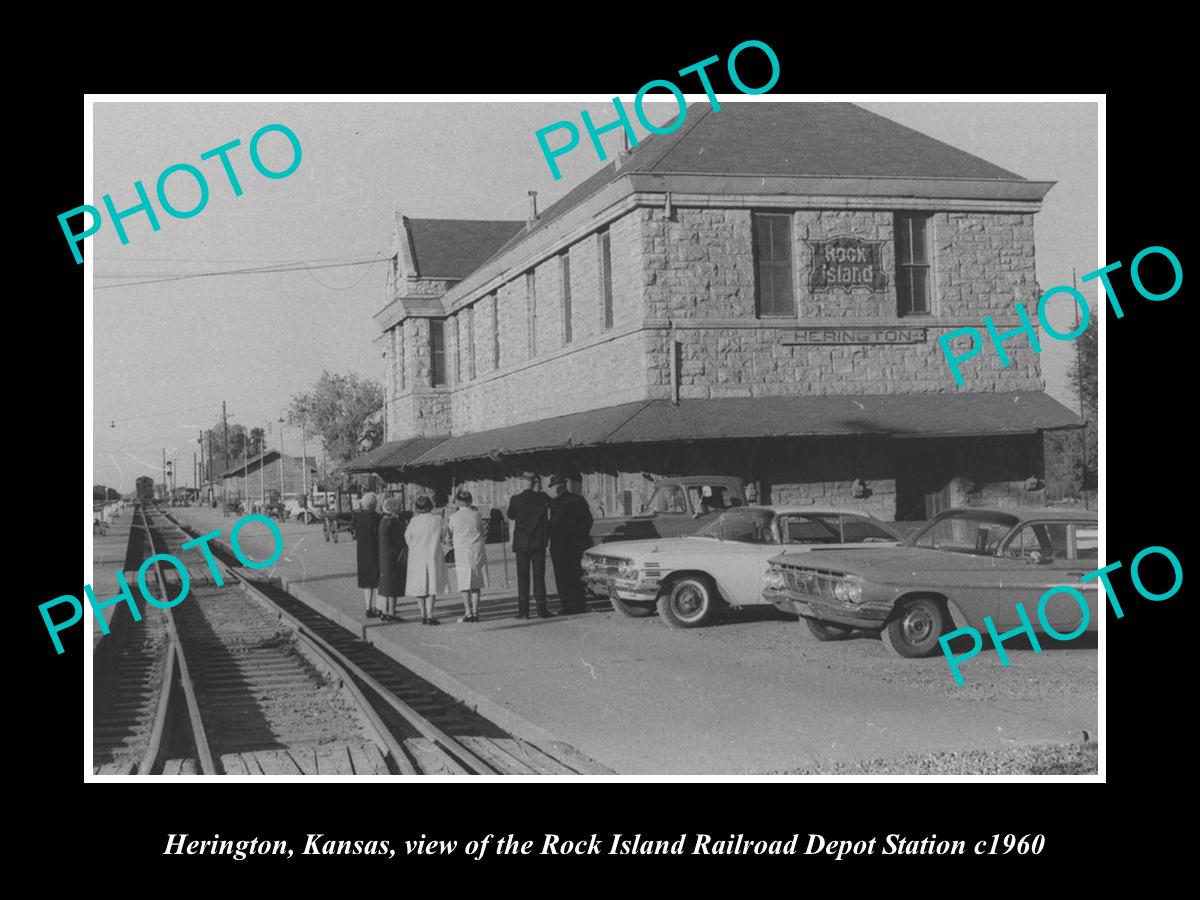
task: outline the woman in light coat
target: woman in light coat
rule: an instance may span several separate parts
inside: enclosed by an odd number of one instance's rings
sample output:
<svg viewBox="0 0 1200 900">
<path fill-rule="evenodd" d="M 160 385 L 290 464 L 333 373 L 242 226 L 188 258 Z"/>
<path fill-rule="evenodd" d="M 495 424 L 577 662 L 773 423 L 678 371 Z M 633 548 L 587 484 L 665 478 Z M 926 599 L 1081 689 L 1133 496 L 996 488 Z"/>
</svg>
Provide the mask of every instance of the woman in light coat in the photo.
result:
<svg viewBox="0 0 1200 900">
<path fill-rule="evenodd" d="M 440 516 L 434 514 L 432 501 L 424 496 L 417 499 L 414 505 L 416 511 L 405 532 L 405 541 L 408 547 L 406 587 L 407 592 L 418 599 L 423 624 L 432 625 L 440 624 L 433 614 L 437 593 L 445 593 L 444 566 L 444 553 L 442 543 L 443 523 Z"/>
<path fill-rule="evenodd" d="M 455 496 L 459 509 L 448 518 L 447 527 L 453 547 L 458 588 L 463 593 L 465 614 L 460 621 L 468 623 L 478 622 L 478 606 L 481 589 L 486 586 L 486 530 L 479 513 L 472 505 L 472 495 L 464 489 Z"/>
</svg>

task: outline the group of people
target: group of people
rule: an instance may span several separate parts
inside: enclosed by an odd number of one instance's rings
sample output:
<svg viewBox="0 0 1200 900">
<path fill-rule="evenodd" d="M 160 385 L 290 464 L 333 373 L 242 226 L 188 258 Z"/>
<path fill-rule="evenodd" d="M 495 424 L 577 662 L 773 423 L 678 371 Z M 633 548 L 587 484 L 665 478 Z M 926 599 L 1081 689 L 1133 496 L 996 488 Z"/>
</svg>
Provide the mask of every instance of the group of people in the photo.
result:
<svg viewBox="0 0 1200 900">
<path fill-rule="evenodd" d="M 364 494 L 354 522 L 357 551 L 358 584 L 364 593 L 367 617 L 389 622 L 400 621 L 395 605 L 401 596 L 417 597 L 423 625 L 440 625 L 433 612 L 437 596 L 447 592 L 445 572 L 445 545 L 451 545 L 459 590 L 463 592 L 465 612 L 460 622 L 477 622 L 479 596 L 486 583 L 486 529 L 469 492 L 461 491 L 455 497 L 457 508 L 449 517 L 435 512 L 430 497 L 419 497 L 415 503 L 415 512 L 406 527 L 400 520 L 401 502 L 398 496 L 388 497 L 383 504 L 383 516 L 377 513 L 377 496 L 372 493 Z M 382 608 L 376 608 L 376 596 L 382 598 Z"/>
<path fill-rule="evenodd" d="M 380 516 L 376 494 L 364 493 L 354 521 L 358 584 L 364 594 L 366 617 L 388 622 L 400 621 L 396 604 L 401 596 L 417 597 L 422 624 L 439 625 L 433 610 L 438 596 L 447 593 L 446 565 L 452 555 L 458 589 L 463 595 L 464 613 L 459 622 L 477 623 L 480 593 L 487 585 L 486 525 L 467 490 L 457 492 L 454 512 L 435 511 L 432 500 L 425 495 L 414 501 L 415 512 L 406 526 L 400 518 L 401 500 L 397 495 L 385 498 Z M 540 491 L 540 476 L 531 472 L 522 476 L 527 488 L 511 498 L 506 516 L 513 521 L 512 536 L 517 569 L 518 597 L 517 619 L 529 618 L 531 592 L 539 618 L 555 615 L 548 609 L 545 580 L 546 553 L 549 549 L 564 615 L 585 611 L 585 591 L 582 581 L 581 554 L 590 544 L 589 535 L 593 520 L 586 499 L 569 491 L 566 477 L 556 474 L 550 482 L 554 497 Z"/>
</svg>

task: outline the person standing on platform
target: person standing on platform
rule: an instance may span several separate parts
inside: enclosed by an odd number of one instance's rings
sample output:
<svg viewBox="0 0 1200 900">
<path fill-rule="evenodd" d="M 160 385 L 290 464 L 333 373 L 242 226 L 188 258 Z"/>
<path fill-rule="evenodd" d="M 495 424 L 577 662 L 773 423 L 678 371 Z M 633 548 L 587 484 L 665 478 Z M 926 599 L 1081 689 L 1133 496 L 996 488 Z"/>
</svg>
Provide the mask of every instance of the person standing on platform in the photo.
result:
<svg viewBox="0 0 1200 900">
<path fill-rule="evenodd" d="M 380 576 L 379 593 L 383 600 L 383 609 L 379 617 L 386 622 L 401 621 L 396 610 L 397 598 L 404 596 L 407 565 L 407 546 L 404 536 L 404 526 L 399 517 L 401 502 L 399 496 L 389 496 L 383 503 L 384 516 L 379 525 L 379 548 Z"/>
<path fill-rule="evenodd" d="M 453 548 L 456 576 L 459 590 L 463 593 L 465 613 L 461 621 L 465 623 L 475 623 L 479 621 L 478 608 L 480 593 L 487 581 L 486 530 L 479 512 L 472 505 L 473 498 L 469 492 L 462 490 L 455 495 L 458 508 L 448 519 L 447 528 Z"/>
<path fill-rule="evenodd" d="M 365 614 L 367 618 L 377 618 L 380 614 L 375 605 L 376 591 L 379 585 L 380 575 L 379 544 L 379 517 L 376 511 L 377 498 L 375 494 L 369 492 L 363 495 L 360 507 L 354 516 L 354 530 L 357 547 L 357 571 L 358 585 L 363 591 L 366 609 Z"/>
<path fill-rule="evenodd" d="M 540 476 L 530 471 L 521 476 L 527 487 L 510 499 L 507 517 L 513 521 L 513 548 L 516 560 L 518 587 L 518 619 L 528 618 L 531 580 L 539 618 L 548 618 L 553 615 L 546 606 L 545 567 L 549 497 L 540 490 Z"/>
<path fill-rule="evenodd" d="M 423 624 L 436 625 L 441 623 L 433 616 L 437 594 L 444 593 L 444 554 L 442 542 L 443 524 L 440 516 L 433 514 L 433 504 L 429 497 L 421 496 L 414 504 L 416 513 L 408 525 L 404 535 L 408 550 L 406 589 L 410 595 L 417 597 Z"/>
<path fill-rule="evenodd" d="M 549 481 L 555 496 L 550 502 L 549 515 L 550 552 L 562 611 L 565 615 L 586 612 L 586 597 L 582 579 L 581 555 L 591 544 L 589 534 L 594 521 L 586 499 L 570 491 L 567 478 L 557 474 Z"/>
</svg>

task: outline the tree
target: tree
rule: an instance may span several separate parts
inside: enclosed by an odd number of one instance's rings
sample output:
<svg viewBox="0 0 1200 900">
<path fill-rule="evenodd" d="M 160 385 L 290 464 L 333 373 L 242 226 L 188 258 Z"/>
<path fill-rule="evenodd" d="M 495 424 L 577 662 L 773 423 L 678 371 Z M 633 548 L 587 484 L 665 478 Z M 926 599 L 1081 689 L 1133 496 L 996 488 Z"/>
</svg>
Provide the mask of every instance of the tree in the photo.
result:
<svg viewBox="0 0 1200 900">
<path fill-rule="evenodd" d="M 360 452 L 370 450 L 382 443 L 384 394 L 382 385 L 351 373 L 345 375 L 323 372 L 313 390 L 293 397 L 287 415 L 288 423 L 295 426 L 303 425 L 320 437 L 326 456 L 336 463 L 346 463 Z"/>
<path fill-rule="evenodd" d="M 237 466 L 243 460 L 248 439 L 246 426 L 234 423 L 229 423 L 229 444 L 227 449 L 224 440 L 224 429 L 223 424 L 219 419 L 215 426 L 207 431 L 206 438 L 206 446 L 211 447 L 211 457 L 213 465 L 214 474 L 219 474 L 224 471 L 225 460 L 227 451 L 229 467 Z"/>
<path fill-rule="evenodd" d="M 1076 473 L 1082 488 L 1086 490 L 1096 490 L 1098 478 L 1098 327 L 1094 310 L 1090 325 L 1074 342 L 1075 360 L 1068 374 L 1069 386 L 1081 404 L 1085 421 L 1082 456 L 1076 462 Z"/>
<path fill-rule="evenodd" d="M 256 457 L 261 454 L 264 446 L 265 438 L 265 432 L 263 428 L 259 427 L 253 427 L 249 433 L 249 454 L 251 458 Z"/>
</svg>

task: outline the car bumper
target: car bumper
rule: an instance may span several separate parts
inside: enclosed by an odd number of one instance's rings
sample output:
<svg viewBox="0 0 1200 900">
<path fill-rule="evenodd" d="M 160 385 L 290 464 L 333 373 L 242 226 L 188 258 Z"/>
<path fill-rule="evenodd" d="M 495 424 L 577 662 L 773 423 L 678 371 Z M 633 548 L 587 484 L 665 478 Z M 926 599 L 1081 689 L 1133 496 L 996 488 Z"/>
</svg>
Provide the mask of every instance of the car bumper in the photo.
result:
<svg viewBox="0 0 1200 900">
<path fill-rule="evenodd" d="M 827 598 L 797 591 L 768 589 L 763 592 L 764 600 L 782 610 L 800 616 L 858 628 L 880 628 L 892 610 L 891 602 L 869 601 L 851 605 Z"/>
<path fill-rule="evenodd" d="M 583 579 L 585 585 L 594 595 L 611 598 L 615 597 L 620 600 L 651 602 L 656 601 L 659 590 L 659 584 L 655 582 L 622 580 L 601 574 L 585 575 Z"/>
</svg>

